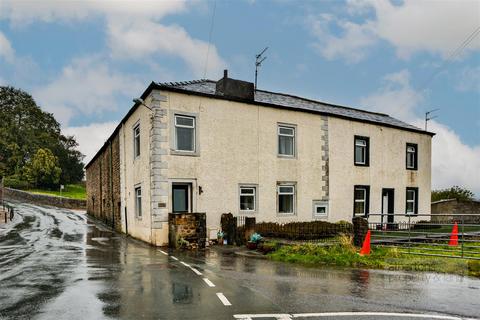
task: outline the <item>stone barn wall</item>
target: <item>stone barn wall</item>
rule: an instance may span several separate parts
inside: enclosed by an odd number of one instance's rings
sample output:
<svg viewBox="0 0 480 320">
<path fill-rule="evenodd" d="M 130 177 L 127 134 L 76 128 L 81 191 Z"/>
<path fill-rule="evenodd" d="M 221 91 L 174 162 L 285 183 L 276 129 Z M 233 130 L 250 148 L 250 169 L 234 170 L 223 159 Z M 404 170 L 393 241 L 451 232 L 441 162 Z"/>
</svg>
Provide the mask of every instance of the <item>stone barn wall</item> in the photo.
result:
<svg viewBox="0 0 480 320">
<path fill-rule="evenodd" d="M 121 209 L 120 186 L 120 157 L 119 136 L 118 131 L 111 140 L 104 145 L 94 160 L 86 169 L 87 208 L 87 213 L 117 230 L 121 232 Z"/>
<path fill-rule="evenodd" d="M 466 223 L 473 223 L 477 224 L 480 223 L 480 201 L 470 200 L 466 200 L 448 199 L 434 202 L 431 205 L 431 213 L 433 222 L 450 222 L 454 220 L 462 221 L 462 218 L 458 216 L 448 216 L 448 214 L 468 214 L 463 217 L 463 221 Z M 442 214 L 447 214 L 447 216 L 443 216 Z M 439 216 L 440 213 L 442 216 Z"/>
</svg>

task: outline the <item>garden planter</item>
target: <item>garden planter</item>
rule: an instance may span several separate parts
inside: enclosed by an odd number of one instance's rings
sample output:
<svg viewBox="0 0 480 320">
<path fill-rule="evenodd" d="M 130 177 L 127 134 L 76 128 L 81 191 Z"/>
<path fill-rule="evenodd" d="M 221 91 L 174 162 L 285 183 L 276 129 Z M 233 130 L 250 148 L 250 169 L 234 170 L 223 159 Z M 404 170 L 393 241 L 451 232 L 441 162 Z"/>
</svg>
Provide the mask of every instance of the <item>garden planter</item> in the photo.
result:
<svg viewBox="0 0 480 320">
<path fill-rule="evenodd" d="M 258 243 L 249 241 L 248 243 L 247 241 L 247 248 L 251 250 L 253 250 L 257 249 L 257 244 Z"/>
</svg>

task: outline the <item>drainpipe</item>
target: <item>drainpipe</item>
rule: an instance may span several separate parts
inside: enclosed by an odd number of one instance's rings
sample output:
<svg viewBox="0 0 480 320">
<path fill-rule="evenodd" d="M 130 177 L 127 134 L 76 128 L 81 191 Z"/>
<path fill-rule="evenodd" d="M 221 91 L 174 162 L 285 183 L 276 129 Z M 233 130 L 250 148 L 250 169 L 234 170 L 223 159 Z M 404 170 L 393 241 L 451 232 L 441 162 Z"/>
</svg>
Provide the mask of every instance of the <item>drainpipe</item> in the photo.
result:
<svg viewBox="0 0 480 320">
<path fill-rule="evenodd" d="M 112 143 L 111 139 L 109 144 L 110 150 L 110 159 L 109 163 L 110 167 L 110 185 L 111 197 L 111 201 L 112 225 L 112 229 L 115 229 L 115 207 L 114 202 L 113 183 L 113 161 L 112 157 L 113 157 L 112 147 Z"/>
</svg>

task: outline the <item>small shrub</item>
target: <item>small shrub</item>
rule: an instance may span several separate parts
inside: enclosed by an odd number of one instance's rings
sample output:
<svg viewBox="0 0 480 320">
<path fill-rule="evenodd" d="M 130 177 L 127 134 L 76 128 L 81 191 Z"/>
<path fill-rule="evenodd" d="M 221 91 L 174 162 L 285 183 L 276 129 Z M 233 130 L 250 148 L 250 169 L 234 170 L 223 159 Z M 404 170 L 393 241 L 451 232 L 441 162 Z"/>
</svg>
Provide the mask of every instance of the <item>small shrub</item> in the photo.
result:
<svg viewBox="0 0 480 320">
<path fill-rule="evenodd" d="M 342 248 L 350 252 L 356 252 L 356 249 L 354 245 L 353 244 L 353 236 L 346 234 L 341 234 L 338 238 L 339 244 Z"/>
<path fill-rule="evenodd" d="M 263 254 L 267 254 L 271 253 L 275 251 L 279 248 L 279 244 L 275 242 L 266 242 L 258 246 L 258 251 L 262 252 Z"/>
<path fill-rule="evenodd" d="M 480 277 L 480 261 L 478 260 L 469 260 L 467 265 L 470 273 L 475 276 Z"/>
<path fill-rule="evenodd" d="M 13 176 L 5 177 L 4 180 L 4 185 L 5 187 L 9 187 L 15 189 L 26 190 L 30 188 L 30 184 L 27 181 L 23 180 L 21 176 L 19 175 L 11 175 Z"/>
</svg>

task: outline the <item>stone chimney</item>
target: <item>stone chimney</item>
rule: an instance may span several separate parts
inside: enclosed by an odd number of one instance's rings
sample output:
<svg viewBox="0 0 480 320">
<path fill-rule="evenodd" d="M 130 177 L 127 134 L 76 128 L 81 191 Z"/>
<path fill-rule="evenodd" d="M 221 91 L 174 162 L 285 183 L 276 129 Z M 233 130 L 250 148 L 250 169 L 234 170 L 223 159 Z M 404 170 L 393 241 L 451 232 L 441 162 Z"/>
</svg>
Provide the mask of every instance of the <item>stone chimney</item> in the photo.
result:
<svg viewBox="0 0 480 320">
<path fill-rule="evenodd" d="M 224 77 L 217 81 L 216 86 L 216 95 L 218 95 L 230 98 L 254 101 L 254 84 L 249 82 L 228 78 L 228 70 L 224 70 Z"/>
</svg>

